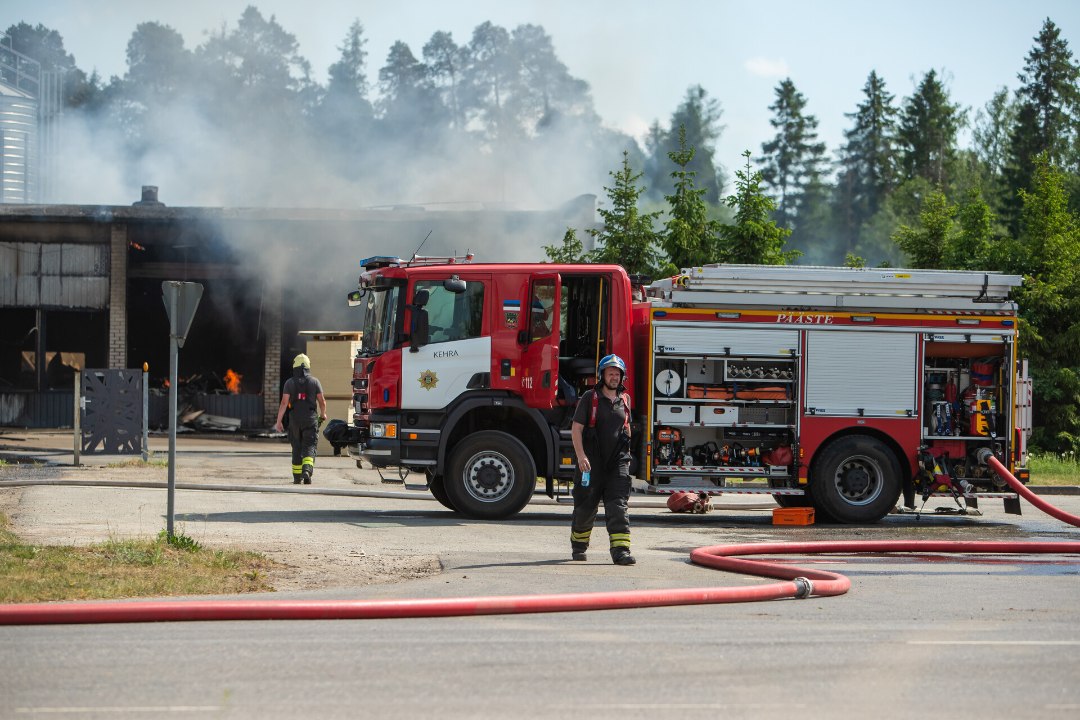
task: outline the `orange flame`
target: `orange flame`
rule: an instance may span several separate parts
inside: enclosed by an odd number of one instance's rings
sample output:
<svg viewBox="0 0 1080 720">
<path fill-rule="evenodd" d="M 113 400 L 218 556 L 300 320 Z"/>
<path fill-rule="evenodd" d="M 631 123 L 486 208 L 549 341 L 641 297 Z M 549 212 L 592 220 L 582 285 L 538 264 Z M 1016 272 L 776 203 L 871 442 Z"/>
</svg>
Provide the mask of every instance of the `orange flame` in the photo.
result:
<svg viewBox="0 0 1080 720">
<path fill-rule="evenodd" d="M 228 369 L 225 374 L 224 382 L 229 392 L 233 394 L 237 394 L 240 392 L 242 376 L 231 369 Z"/>
</svg>

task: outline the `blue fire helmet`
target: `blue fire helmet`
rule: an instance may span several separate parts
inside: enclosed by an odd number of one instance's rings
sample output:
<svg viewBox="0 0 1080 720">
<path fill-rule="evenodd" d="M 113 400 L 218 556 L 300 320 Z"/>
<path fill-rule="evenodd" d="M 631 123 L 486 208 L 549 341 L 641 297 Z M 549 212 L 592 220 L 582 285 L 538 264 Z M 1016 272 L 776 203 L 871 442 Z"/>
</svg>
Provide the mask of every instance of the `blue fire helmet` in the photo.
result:
<svg viewBox="0 0 1080 720">
<path fill-rule="evenodd" d="M 598 365 L 597 372 L 598 375 L 602 375 L 604 370 L 609 367 L 617 367 L 625 377 L 627 372 L 625 363 L 618 355 L 610 354 L 601 359 Z"/>
</svg>

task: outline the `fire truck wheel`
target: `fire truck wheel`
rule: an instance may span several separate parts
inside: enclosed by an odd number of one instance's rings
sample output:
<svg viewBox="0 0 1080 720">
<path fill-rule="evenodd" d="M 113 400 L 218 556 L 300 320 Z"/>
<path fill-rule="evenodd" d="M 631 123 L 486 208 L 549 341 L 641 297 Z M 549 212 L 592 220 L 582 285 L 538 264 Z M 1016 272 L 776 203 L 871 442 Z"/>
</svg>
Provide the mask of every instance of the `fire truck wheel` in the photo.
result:
<svg viewBox="0 0 1080 720">
<path fill-rule="evenodd" d="M 825 514 L 842 523 L 872 523 L 882 518 L 894 508 L 901 492 L 901 471 L 899 462 L 893 452 L 881 441 L 865 436 L 849 436 L 833 441 L 821 450 L 813 464 L 812 483 L 814 504 Z"/>
<path fill-rule="evenodd" d="M 446 493 L 443 476 L 427 472 L 428 489 L 436 500 L 445 507 L 456 512 L 456 509 L 450 501 Z"/>
<path fill-rule="evenodd" d="M 527 504 L 535 489 L 536 477 L 535 464 L 528 450 L 517 438 L 501 431 L 481 431 L 467 437 L 453 449 L 444 483 L 448 499 L 459 512 L 469 517 L 481 519 L 497 519 L 507 517 L 518 512 Z"/>
</svg>

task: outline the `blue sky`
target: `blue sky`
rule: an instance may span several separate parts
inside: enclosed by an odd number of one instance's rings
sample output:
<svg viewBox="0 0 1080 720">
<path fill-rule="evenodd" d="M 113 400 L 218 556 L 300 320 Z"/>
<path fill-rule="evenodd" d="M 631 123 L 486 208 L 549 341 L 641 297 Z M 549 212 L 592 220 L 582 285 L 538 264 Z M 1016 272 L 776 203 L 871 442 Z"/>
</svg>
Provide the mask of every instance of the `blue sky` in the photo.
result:
<svg viewBox="0 0 1080 720">
<path fill-rule="evenodd" d="M 722 106 L 725 129 L 718 145 L 719 160 L 730 170 L 738 166 L 744 148 L 760 154 L 761 144 L 772 136 L 769 107 L 778 81 L 790 76 L 808 101 L 808 111 L 818 117 L 820 136 L 833 151 L 840 143 L 869 72 L 876 69 L 898 101 L 911 93 L 916 82 L 931 68 L 943 72 L 954 100 L 977 111 L 999 86 L 1017 87 L 1016 77 L 1046 16 L 1057 23 L 1075 56 L 1080 54 L 1080 3 L 1074 0 L 1002 1 L 947 0 L 898 2 L 775 0 L 765 3 L 695 0 L 670 0 L 666 3 L 642 0 L 400 0 L 394 3 L 376 0 L 191 0 L 164 2 L 149 0 L 2 0 L 4 27 L 20 20 L 58 30 L 81 68 L 108 76 L 125 72 L 125 46 L 137 23 L 154 20 L 179 30 L 190 48 L 203 42 L 207 30 L 234 26 L 245 6 L 253 5 L 294 34 L 318 81 L 323 82 L 350 23 L 357 18 L 364 25 L 369 55 L 369 79 L 375 77 L 393 41 L 405 40 L 417 55 L 435 30 L 450 31 L 457 43 L 466 43 L 477 24 L 489 20 L 508 29 L 527 22 L 542 25 L 552 38 L 558 54 L 573 75 L 589 82 L 597 110 L 607 124 L 640 135 L 654 119 L 666 123 L 690 85 L 701 84 Z"/>
</svg>

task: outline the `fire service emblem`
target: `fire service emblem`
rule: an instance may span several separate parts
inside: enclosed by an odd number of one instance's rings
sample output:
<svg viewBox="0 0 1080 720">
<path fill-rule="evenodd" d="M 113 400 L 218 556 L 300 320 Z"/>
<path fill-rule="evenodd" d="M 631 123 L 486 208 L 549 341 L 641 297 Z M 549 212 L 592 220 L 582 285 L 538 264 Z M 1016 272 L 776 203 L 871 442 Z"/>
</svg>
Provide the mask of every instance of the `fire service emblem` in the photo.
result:
<svg viewBox="0 0 1080 720">
<path fill-rule="evenodd" d="M 418 380 L 421 387 L 427 390 L 433 389 L 437 386 L 438 380 L 437 374 L 435 372 L 428 370 L 424 370 L 420 375 Z"/>
</svg>

